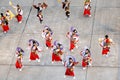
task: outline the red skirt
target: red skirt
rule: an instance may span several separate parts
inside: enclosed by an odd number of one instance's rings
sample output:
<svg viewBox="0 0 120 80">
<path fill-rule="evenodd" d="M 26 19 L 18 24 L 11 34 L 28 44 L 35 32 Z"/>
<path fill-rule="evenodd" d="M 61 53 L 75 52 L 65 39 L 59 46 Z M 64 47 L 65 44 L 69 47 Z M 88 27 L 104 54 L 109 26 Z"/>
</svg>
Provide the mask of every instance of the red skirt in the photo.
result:
<svg viewBox="0 0 120 80">
<path fill-rule="evenodd" d="M 19 69 L 22 68 L 22 63 L 17 60 L 15 65 L 17 69 L 18 67 Z"/>
<path fill-rule="evenodd" d="M 70 41 L 70 51 L 74 49 L 75 47 L 75 45 L 73 41 Z"/>
<path fill-rule="evenodd" d="M 61 57 L 60 56 L 53 53 L 52 54 L 52 61 L 62 61 Z"/>
<path fill-rule="evenodd" d="M 84 16 L 87 15 L 91 15 L 90 10 L 88 9 L 84 9 Z"/>
<path fill-rule="evenodd" d="M 22 15 L 18 14 L 16 17 L 18 22 L 22 21 Z"/>
<path fill-rule="evenodd" d="M 109 47 L 105 47 L 107 48 L 103 48 L 102 53 L 103 56 L 104 54 L 107 55 L 109 51 Z"/>
<path fill-rule="evenodd" d="M 3 30 L 4 31 L 8 31 L 9 30 L 9 26 L 8 25 L 4 25 L 2 26 Z"/>
<path fill-rule="evenodd" d="M 82 67 L 86 67 L 87 65 L 87 63 L 83 61 L 82 62 Z"/>
<path fill-rule="evenodd" d="M 68 68 L 67 67 L 65 74 L 67 76 L 74 76 L 74 71 Z"/>
<path fill-rule="evenodd" d="M 34 60 L 39 59 L 38 53 L 37 55 L 35 52 L 31 52 L 30 55 L 30 60 Z"/>
<path fill-rule="evenodd" d="M 46 46 L 50 48 L 52 47 L 51 40 L 46 40 Z"/>
</svg>

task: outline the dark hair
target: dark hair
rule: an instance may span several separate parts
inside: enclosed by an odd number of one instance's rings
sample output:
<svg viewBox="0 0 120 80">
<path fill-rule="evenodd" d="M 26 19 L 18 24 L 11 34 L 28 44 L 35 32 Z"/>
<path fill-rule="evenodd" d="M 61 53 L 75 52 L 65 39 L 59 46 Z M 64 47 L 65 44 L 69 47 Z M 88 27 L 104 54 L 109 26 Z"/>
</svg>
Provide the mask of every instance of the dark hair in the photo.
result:
<svg viewBox="0 0 120 80">
<path fill-rule="evenodd" d="M 6 20 L 5 19 L 5 24 L 8 25 L 8 21 Z"/>
<path fill-rule="evenodd" d="M 68 0 L 65 0 L 66 3 Z"/>
<path fill-rule="evenodd" d="M 4 16 L 2 12 L 1 15 L 2 16 Z"/>
<path fill-rule="evenodd" d="M 90 53 L 90 51 L 91 50 L 87 49 L 86 50 Z"/>
<path fill-rule="evenodd" d="M 37 41 L 33 41 L 33 46 L 36 42 Z"/>
<path fill-rule="evenodd" d="M 107 35 L 105 35 L 106 40 L 109 36 Z"/>
<path fill-rule="evenodd" d="M 73 32 L 77 33 L 77 31 L 78 30 L 74 29 Z"/>
<path fill-rule="evenodd" d="M 71 56 L 69 59 L 70 60 L 72 60 Z"/>
<path fill-rule="evenodd" d="M 21 7 L 18 5 L 17 3 L 17 7 Z"/>
<path fill-rule="evenodd" d="M 56 45 L 61 46 L 61 44 L 59 43 Z"/>
</svg>

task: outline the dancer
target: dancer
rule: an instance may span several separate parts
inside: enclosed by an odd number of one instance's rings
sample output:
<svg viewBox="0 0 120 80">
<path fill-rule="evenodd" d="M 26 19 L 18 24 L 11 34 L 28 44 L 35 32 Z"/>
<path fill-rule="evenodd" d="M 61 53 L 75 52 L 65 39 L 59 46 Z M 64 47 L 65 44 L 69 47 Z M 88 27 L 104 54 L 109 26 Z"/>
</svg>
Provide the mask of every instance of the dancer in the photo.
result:
<svg viewBox="0 0 120 80">
<path fill-rule="evenodd" d="M 66 10 L 68 8 L 69 10 L 70 5 L 70 1 L 66 0 L 63 2 L 62 3 L 62 8 Z"/>
<path fill-rule="evenodd" d="M 44 22 L 43 21 L 43 17 L 42 13 L 43 9 L 45 9 L 49 6 L 44 2 L 42 3 L 38 3 L 38 7 L 37 5 L 33 5 L 34 8 L 37 9 L 37 16 L 39 19 L 40 23 Z"/>
<path fill-rule="evenodd" d="M 69 21 L 70 19 L 70 11 L 68 7 L 67 7 L 65 11 L 66 16 Z"/>
<path fill-rule="evenodd" d="M 5 14 L 1 13 L 0 24 L 2 27 L 4 33 L 7 33 L 9 30 L 8 21 L 4 15 Z"/>
<path fill-rule="evenodd" d="M 69 50 L 72 51 L 73 51 L 73 50 L 76 46 L 76 48 L 79 46 L 76 45 L 79 40 L 79 36 L 77 30 L 73 27 L 72 26 L 70 32 L 67 33 L 67 36 L 70 40 L 70 46 Z"/>
<path fill-rule="evenodd" d="M 83 15 L 86 16 L 92 17 L 91 16 L 91 11 L 90 13 L 91 8 L 90 3 L 86 2 L 84 6 L 84 11 Z"/>
<path fill-rule="evenodd" d="M 80 52 L 80 55 L 84 58 L 82 60 L 82 64 L 83 70 L 86 69 L 87 66 L 92 66 L 92 61 L 90 49 L 87 47 L 85 47 L 83 51 Z"/>
<path fill-rule="evenodd" d="M 11 21 L 14 16 L 15 16 L 10 10 L 6 10 L 5 14 L 6 18 L 9 22 L 10 19 Z"/>
<path fill-rule="evenodd" d="M 61 61 L 63 64 L 62 58 L 61 60 L 61 56 L 63 53 L 63 45 L 56 40 L 57 41 L 54 41 L 53 51 L 52 56 L 52 63 L 54 63 L 54 61 Z"/>
<path fill-rule="evenodd" d="M 45 26 L 43 31 L 42 32 L 42 37 L 45 38 L 46 41 L 45 42 L 47 49 L 49 48 L 50 49 L 53 47 L 52 42 L 52 37 L 53 33 L 50 27 L 46 26 Z"/>
<path fill-rule="evenodd" d="M 113 43 L 113 40 L 108 37 L 110 36 L 106 35 L 105 34 L 105 38 L 99 38 L 99 43 L 102 48 L 102 55 L 106 55 L 107 58 L 108 56 L 109 51 L 110 53 L 110 47 Z"/>
<path fill-rule="evenodd" d="M 15 7 L 12 3 L 13 2 L 9 2 L 10 7 L 11 6 L 15 9 L 16 13 L 16 17 L 18 22 L 21 23 L 22 23 L 23 14 L 23 10 L 21 9 L 20 5 L 17 4 Z"/>
<path fill-rule="evenodd" d="M 29 42 L 29 46 L 31 46 L 31 51 L 29 61 L 38 60 L 36 61 L 40 62 L 40 58 L 38 54 L 38 52 L 41 52 L 42 50 L 38 48 L 39 44 L 36 40 L 32 39 L 30 39 Z"/>
<path fill-rule="evenodd" d="M 19 71 L 22 71 L 23 65 L 22 63 L 23 59 L 24 50 L 19 47 L 17 47 L 16 52 L 17 59 L 15 65 L 18 70 L 19 68 Z"/>
<path fill-rule="evenodd" d="M 6 33 L 10 30 L 9 29 L 8 21 L 4 21 L 6 22 L 2 24 L 3 32 Z"/>
<path fill-rule="evenodd" d="M 75 61 L 77 60 L 72 56 L 70 56 L 70 55 L 66 57 L 65 66 L 66 66 L 66 70 L 64 78 L 66 78 L 66 76 L 70 76 L 74 78 L 72 79 L 75 79 L 74 66 L 78 64 L 79 63 Z"/>
</svg>

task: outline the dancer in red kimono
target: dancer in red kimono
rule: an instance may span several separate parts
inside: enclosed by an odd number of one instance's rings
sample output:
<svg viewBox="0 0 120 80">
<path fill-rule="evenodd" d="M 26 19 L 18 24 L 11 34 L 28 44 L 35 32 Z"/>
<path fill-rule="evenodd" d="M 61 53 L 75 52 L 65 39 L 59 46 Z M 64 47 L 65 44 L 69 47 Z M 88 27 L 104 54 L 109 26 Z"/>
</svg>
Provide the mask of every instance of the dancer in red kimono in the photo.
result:
<svg viewBox="0 0 120 80">
<path fill-rule="evenodd" d="M 108 35 L 105 35 L 105 38 L 100 38 L 99 41 L 100 45 L 102 48 L 102 55 L 106 55 L 107 58 L 108 56 L 109 51 L 110 53 L 110 47 L 113 42 L 112 39 L 110 39 Z"/>
<path fill-rule="evenodd" d="M 61 61 L 63 64 L 62 58 L 61 60 L 61 56 L 63 53 L 63 45 L 57 41 L 55 41 L 54 44 L 52 56 L 52 63 L 54 63 L 54 61 Z"/>
<path fill-rule="evenodd" d="M 92 62 L 91 53 L 88 47 L 85 47 L 83 51 L 80 52 L 80 54 L 83 58 L 82 61 L 82 65 L 83 69 L 86 69 L 87 66 L 92 66 Z"/>
<path fill-rule="evenodd" d="M 91 11 L 90 13 L 91 8 L 90 3 L 86 3 L 84 7 L 84 11 L 83 15 L 86 16 L 92 17 L 91 16 Z"/>
<path fill-rule="evenodd" d="M 23 17 L 22 14 L 23 16 L 23 11 L 20 6 L 20 5 L 17 4 L 15 7 L 12 3 L 8 3 L 15 9 L 16 13 L 16 17 L 18 22 L 21 23 L 22 23 L 22 19 Z"/>
<path fill-rule="evenodd" d="M 30 57 L 29 61 L 38 60 L 36 61 L 40 62 L 40 58 L 38 54 L 38 52 L 41 52 L 42 50 L 38 48 L 39 44 L 36 40 L 30 39 L 29 42 L 29 46 L 31 46 L 31 50 Z"/>
<path fill-rule="evenodd" d="M 77 63 L 78 64 L 78 62 L 76 62 L 75 58 L 72 56 L 67 56 L 65 63 L 66 69 L 65 75 L 64 78 L 66 78 L 66 76 L 70 76 L 74 78 L 72 79 L 75 79 L 74 67 Z"/>
<path fill-rule="evenodd" d="M 17 47 L 16 52 L 17 59 L 15 65 L 18 70 L 19 68 L 19 71 L 22 71 L 23 65 L 22 66 L 23 55 L 24 51 L 19 47 Z"/>
<path fill-rule="evenodd" d="M 7 33 L 9 30 L 8 21 L 4 15 L 5 14 L 1 13 L 0 24 L 2 27 L 4 33 Z"/>
<path fill-rule="evenodd" d="M 52 36 L 53 32 L 52 32 L 51 28 L 50 28 L 47 26 L 46 25 L 42 33 L 42 37 L 45 38 L 46 41 L 45 42 L 47 49 L 50 48 L 51 49 L 53 47 L 52 42 Z"/>
<path fill-rule="evenodd" d="M 70 40 L 70 46 L 69 50 L 72 51 L 74 51 L 72 50 L 76 47 L 77 49 L 78 45 L 77 47 L 76 45 L 79 40 L 79 38 L 77 30 L 75 28 L 71 27 L 71 31 L 67 33 L 67 36 Z"/>
<path fill-rule="evenodd" d="M 4 21 L 6 22 L 3 24 L 2 23 L 3 32 L 6 33 L 9 31 L 8 21 Z"/>
</svg>

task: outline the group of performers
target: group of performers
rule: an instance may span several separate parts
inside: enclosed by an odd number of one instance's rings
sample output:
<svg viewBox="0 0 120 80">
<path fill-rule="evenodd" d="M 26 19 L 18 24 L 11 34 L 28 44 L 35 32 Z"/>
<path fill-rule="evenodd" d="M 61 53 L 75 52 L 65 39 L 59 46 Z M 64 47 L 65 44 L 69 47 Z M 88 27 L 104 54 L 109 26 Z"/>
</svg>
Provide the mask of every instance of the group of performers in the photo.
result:
<svg viewBox="0 0 120 80">
<path fill-rule="evenodd" d="M 12 6 L 14 8 L 16 13 L 14 14 L 16 15 L 13 14 L 11 10 L 6 10 L 5 13 L 1 13 L 0 16 L 0 24 L 2 27 L 4 33 L 7 33 L 8 32 L 10 28 L 9 27 L 9 21 L 13 19 L 15 17 L 17 19 L 18 23 L 21 23 L 22 21 L 23 10 L 21 9 L 20 5 L 17 4 L 16 6 L 13 5 L 11 1 L 10 0 L 9 5 Z"/>
<path fill-rule="evenodd" d="M 48 26 L 45 26 L 42 32 L 42 36 L 45 40 L 45 44 L 47 49 L 51 49 L 52 51 L 52 57 L 51 59 L 52 63 L 57 62 L 59 61 L 63 63 L 66 68 L 65 74 L 65 78 L 67 76 L 72 76 L 75 80 L 74 68 L 78 63 L 82 63 L 81 64 L 83 68 L 83 69 L 87 69 L 85 68 L 92 65 L 92 60 L 90 48 L 86 47 L 81 51 L 80 50 L 80 54 L 82 57 L 82 61 L 80 62 L 76 61 L 75 57 L 70 55 L 67 55 L 64 61 L 61 57 L 64 53 L 63 47 L 62 43 L 61 43 L 57 40 L 53 41 L 52 37 L 53 33 L 52 29 Z M 8 21 L 15 17 L 17 19 L 18 23 L 21 23 L 22 21 L 23 10 L 21 9 L 20 5 L 18 5 L 14 6 L 11 1 L 10 3 L 9 1 L 9 5 L 13 7 L 15 9 L 16 13 L 16 15 L 13 14 L 10 10 L 6 10 L 5 15 L 2 12 L 0 15 L 1 15 L 0 20 L 0 25 L 2 26 L 3 30 L 4 33 L 8 32 L 9 28 Z M 31 39 L 29 40 L 29 44 L 30 52 L 29 61 L 33 61 L 35 60 L 39 62 L 40 62 L 40 57 L 38 53 L 42 51 L 43 50 L 39 48 L 39 42 L 33 39 Z M 74 48 L 78 48 L 77 44 L 79 41 L 79 37 L 77 29 L 76 30 L 73 26 L 72 28 L 71 26 L 70 31 L 67 32 L 66 36 L 69 40 L 69 49 L 72 53 L 74 49 Z M 108 56 L 108 54 L 110 51 L 110 47 L 113 42 L 112 39 L 109 38 L 108 35 L 105 35 L 105 38 L 100 38 L 99 41 L 100 45 L 102 48 L 102 55 L 104 55 Z M 15 67 L 21 71 L 22 71 L 23 66 L 22 62 L 23 60 L 24 50 L 22 48 L 18 47 L 17 46 L 16 53 L 17 58 L 16 60 Z M 37 16 L 39 19 L 40 23 L 44 22 L 43 21 L 43 17 L 42 13 L 43 9 L 45 9 L 49 6 L 44 2 L 42 3 L 38 3 L 38 5 L 33 5 L 34 8 L 37 9 Z M 63 2 L 62 3 L 62 7 L 65 11 L 65 13 L 68 20 L 70 17 L 70 1 L 66 0 Z M 84 14 L 82 15 L 91 17 L 90 9 L 91 11 L 91 7 L 90 5 L 91 1 L 89 0 L 85 0 L 85 2 L 84 7 L 85 5 Z"/>
<path fill-rule="evenodd" d="M 66 67 L 65 76 L 64 76 L 66 79 L 66 76 L 71 76 L 75 79 L 74 67 L 78 64 L 81 63 L 81 65 L 83 69 L 83 70 L 87 68 L 88 66 L 92 66 L 92 61 L 91 52 L 89 48 L 87 47 L 86 47 L 81 51 L 80 52 L 80 56 L 82 56 L 82 61 L 80 62 L 75 60 L 77 59 L 73 56 L 68 54 L 64 58 L 60 57 L 65 54 L 64 49 L 64 47 L 62 43 L 57 40 L 53 41 L 52 42 L 52 37 L 53 33 L 51 28 L 49 26 L 45 26 L 41 34 L 42 36 L 45 40 L 45 42 L 46 48 L 51 50 L 52 51 L 51 56 L 51 60 L 52 64 L 55 62 L 61 62 Z M 40 47 L 40 46 L 39 42 L 33 39 L 31 39 L 28 41 L 29 43 L 30 52 L 29 61 L 32 61 L 37 60 L 35 61 L 40 62 L 40 58 L 39 53 L 40 52 L 43 50 Z M 67 32 L 67 36 L 65 37 L 69 38 L 70 42 L 69 49 L 71 51 L 73 51 L 76 46 L 77 42 L 79 41 L 79 37 L 77 29 L 73 27 L 71 27 L 69 32 Z M 108 35 L 105 35 L 105 38 L 100 38 L 99 41 L 100 45 L 102 48 L 102 55 L 106 55 L 107 57 L 110 47 L 110 46 L 112 43 L 113 42 L 112 39 L 109 38 Z M 16 52 L 17 50 L 16 55 L 17 53 L 16 68 L 19 69 L 20 71 L 22 70 L 22 66 L 23 66 L 22 62 L 24 51 L 22 48 L 18 47 L 17 46 Z"/>
<path fill-rule="evenodd" d="M 1 24 L 4 33 L 6 33 L 10 30 L 9 29 L 8 21 L 15 17 L 17 19 L 18 23 L 22 23 L 23 17 L 23 11 L 19 4 L 18 3 L 15 7 L 11 1 L 9 1 L 9 5 L 13 8 L 14 8 L 15 12 L 15 16 L 11 11 L 12 10 L 6 10 L 5 14 L 1 13 L 0 22 L 0 26 Z M 40 23 L 44 22 L 43 21 L 43 13 L 42 15 L 43 10 L 47 8 L 49 6 L 44 2 L 42 3 L 38 3 L 38 5 L 34 5 L 33 3 L 33 6 L 36 10 L 37 8 L 37 16 L 39 19 Z M 72 1 L 64 0 L 66 1 L 62 2 L 62 7 L 65 11 L 65 14 L 68 20 L 70 19 L 70 2 Z M 85 16 L 89 16 L 90 18 L 91 14 L 90 12 L 91 8 L 91 5 L 90 7 L 91 0 L 85 0 L 84 4 L 85 8 L 84 6 L 84 11 L 83 15 Z"/>
<path fill-rule="evenodd" d="M 18 3 L 15 7 L 12 3 L 13 2 L 9 2 L 10 6 L 12 6 L 12 9 L 13 7 L 16 13 L 15 19 L 16 18 L 18 22 L 18 23 L 22 23 L 23 16 L 21 15 L 23 15 L 23 11 Z"/>
</svg>

